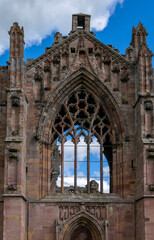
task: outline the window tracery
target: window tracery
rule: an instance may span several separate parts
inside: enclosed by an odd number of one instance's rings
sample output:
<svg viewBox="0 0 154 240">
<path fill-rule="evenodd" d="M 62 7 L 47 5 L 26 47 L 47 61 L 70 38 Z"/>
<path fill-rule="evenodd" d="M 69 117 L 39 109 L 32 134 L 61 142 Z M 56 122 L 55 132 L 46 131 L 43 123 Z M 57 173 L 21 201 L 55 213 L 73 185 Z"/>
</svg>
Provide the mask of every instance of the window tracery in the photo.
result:
<svg viewBox="0 0 154 240">
<path fill-rule="evenodd" d="M 51 191 L 53 192 L 57 191 L 63 193 L 65 192 L 70 193 L 103 193 L 103 184 L 105 177 L 105 167 L 109 169 L 112 173 L 112 128 L 107 115 L 102 105 L 97 98 L 90 92 L 84 89 L 80 89 L 72 93 L 63 103 L 59 112 L 56 116 L 52 126 L 52 133 L 51 131 L 53 151 L 51 162 Z M 70 182 L 70 186 L 65 185 L 65 177 L 70 177 L 71 181 Z M 81 176 L 83 181 L 87 181 L 84 187 L 79 184 L 80 180 L 79 180 Z M 71 174 L 73 175 L 66 174 L 67 166 L 71 167 Z M 71 158 L 69 160 L 66 153 L 67 149 L 71 152 L 70 154 Z M 110 192 L 111 190 L 111 176 L 108 176 L 108 184 L 110 184 Z M 97 158 L 92 157 L 92 152 L 96 152 Z M 81 160 L 81 155 L 85 154 L 84 158 Z M 97 174 L 94 176 L 94 169 Z"/>
</svg>

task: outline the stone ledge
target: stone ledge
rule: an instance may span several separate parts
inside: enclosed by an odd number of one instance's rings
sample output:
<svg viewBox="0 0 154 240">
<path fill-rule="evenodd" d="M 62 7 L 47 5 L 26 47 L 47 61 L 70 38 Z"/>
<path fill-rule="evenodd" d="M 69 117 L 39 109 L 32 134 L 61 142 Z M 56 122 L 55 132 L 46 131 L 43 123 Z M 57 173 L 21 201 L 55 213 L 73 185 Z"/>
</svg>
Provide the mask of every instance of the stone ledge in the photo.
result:
<svg viewBox="0 0 154 240">
<path fill-rule="evenodd" d="M 21 198 L 25 201 L 27 201 L 27 199 L 24 195 L 18 194 L 3 194 L 2 198 L 3 196 L 3 198 L 8 197 L 13 198 L 11 197 L 16 198 Z"/>
<path fill-rule="evenodd" d="M 15 136 L 17 137 L 14 136 L 12 137 L 6 137 L 5 142 L 22 142 L 23 138 L 24 137 Z"/>
<path fill-rule="evenodd" d="M 102 203 L 122 203 L 126 204 L 127 203 L 131 204 L 134 203 L 134 200 L 129 199 L 125 200 L 118 196 L 114 194 L 102 194 L 98 195 L 90 194 L 79 194 L 81 195 L 73 194 L 55 194 L 53 195 L 48 195 L 41 199 L 39 202 L 42 203 L 48 202 L 53 203 L 65 202 L 69 203 L 74 202 L 79 203 L 86 202 L 84 203 L 90 202 L 95 203 L 93 202 Z"/>
<path fill-rule="evenodd" d="M 141 196 L 135 199 L 135 202 L 139 201 L 144 198 L 154 198 L 154 195 L 145 195 Z"/>
<path fill-rule="evenodd" d="M 6 92 L 23 92 L 23 88 L 8 88 L 7 87 Z"/>
<path fill-rule="evenodd" d="M 150 138 L 150 139 L 143 138 L 142 140 L 143 144 L 154 144 L 154 138 Z"/>
</svg>

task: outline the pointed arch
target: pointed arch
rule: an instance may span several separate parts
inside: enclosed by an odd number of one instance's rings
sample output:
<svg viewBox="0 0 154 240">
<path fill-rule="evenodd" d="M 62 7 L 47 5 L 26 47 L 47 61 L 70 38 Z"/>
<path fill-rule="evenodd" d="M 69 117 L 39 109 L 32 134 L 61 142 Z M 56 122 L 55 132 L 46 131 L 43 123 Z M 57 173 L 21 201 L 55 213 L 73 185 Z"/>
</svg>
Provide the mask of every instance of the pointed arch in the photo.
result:
<svg viewBox="0 0 154 240">
<path fill-rule="evenodd" d="M 98 116 L 100 121 L 97 125 L 104 124 L 103 116 L 105 115 L 106 119 L 109 119 L 105 123 L 101 128 L 103 133 L 102 137 L 100 137 L 97 130 L 93 126 L 93 131 L 88 136 L 88 141 L 93 133 L 99 142 L 100 139 L 100 154 L 99 161 L 100 169 L 98 178 L 100 179 L 100 192 L 103 193 L 103 185 L 104 187 L 103 178 L 103 171 L 105 171 L 103 168 L 103 149 L 108 162 L 109 168 L 109 178 L 108 183 L 110 186 L 110 193 L 117 191 L 115 188 L 116 186 L 116 182 L 113 183 L 113 178 L 116 173 L 114 168 L 113 170 L 113 164 L 114 158 L 116 162 L 116 156 L 113 156 L 113 148 L 119 146 L 124 140 L 124 133 L 126 134 L 124 130 L 126 130 L 120 109 L 114 97 L 107 87 L 95 76 L 84 68 L 82 68 L 77 71 L 64 79 L 50 95 L 43 110 L 41 115 L 37 132 L 37 139 L 42 143 L 47 144 L 51 146 L 53 142 L 57 139 L 60 143 L 61 155 L 61 160 L 59 164 L 56 177 L 60 176 L 58 181 L 62 184 L 56 185 L 57 191 L 63 193 L 65 192 L 64 171 L 65 171 L 64 160 L 65 162 L 64 155 L 65 152 L 64 147 L 65 139 L 67 134 L 65 134 L 68 129 L 71 134 L 74 128 L 73 124 L 76 125 L 75 121 L 71 123 L 72 116 L 69 116 L 70 112 L 67 108 L 69 105 L 69 100 L 74 93 L 80 94 L 78 92 L 83 91 L 92 96 L 95 101 L 95 106 L 101 106 L 102 111 L 103 115 L 101 117 L 96 114 L 96 121 Z M 91 193 L 90 186 L 90 176 L 93 176 L 90 173 L 90 142 L 86 142 L 87 146 L 87 175 L 86 173 L 87 181 L 84 191 Z M 78 162 L 77 154 L 77 141 L 74 144 L 74 165 L 74 176 L 72 175 L 72 180 L 74 178 L 74 191 L 77 192 L 77 186 L 78 188 L 77 179 L 77 160 Z M 59 131 L 59 129 L 54 128 L 55 124 L 58 114 L 61 119 L 61 124 L 63 125 L 65 116 L 69 117 L 70 123 L 67 122 L 69 126 L 65 128 L 63 127 L 63 131 Z M 84 122 L 84 116 L 80 116 L 82 123 Z M 50 186 L 51 179 L 46 179 Z M 53 130 L 58 133 L 56 135 L 53 134 Z M 54 171 L 54 167 L 49 170 Z M 83 111 L 82 106 L 79 110 Z M 80 131 L 82 128 L 80 124 Z M 59 175 L 59 168 L 61 169 Z M 87 115 L 85 119 L 88 119 Z M 54 139 L 51 137 L 54 135 Z M 99 188 L 96 189 L 96 193 Z M 106 129 L 103 127 L 106 126 Z M 66 125 L 66 121 L 64 125 Z M 49 160 L 51 161 L 51 157 Z M 117 164 L 117 168 L 119 167 Z M 52 153 L 52 146 L 51 151 Z"/>
<path fill-rule="evenodd" d="M 42 112 L 36 134 L 40 140 L 50 143 L 51 139 L 50 131 L 52 122 L 55 117 L 56 113 L 60 111 L 61 105 L 68 96 L 73 92 L 78 90 L 82 88 L 86 89 L 94 95 L 96 99 L 103 104 L 104 110 L 110 120 L 114 134 L 114 143 L 116 142 L 116 138 L 122 139 L 124 131 L 124 119 L 122 119 L 122 115 L 119 107 L 115 99 L 111 93 L 105 85 L 94 75 L 84 68 L 80 68 L 77 72 L 73 73 L 68 77 L 65 78 L 50 95 L 44 108 Z"/>
<path fill-rule="evenodd" d="M 90 215 L 83 212 L 78 214 L 77 215 L 69 220 L 64 226 L 62 236 L 63 234 L 62 239 L 65 240 L 70 240 L 73 235 L 73 234 L 77 229 L 81 229 L 83 227 L 88 230 L 86 231 L 89 232 L 92 239 L 93 240 L 97 239 L 98 240 L 104 240 L 104 232 L 102 229 L 102 228 L 96 219 L 91 217 Z"/>
</svg>

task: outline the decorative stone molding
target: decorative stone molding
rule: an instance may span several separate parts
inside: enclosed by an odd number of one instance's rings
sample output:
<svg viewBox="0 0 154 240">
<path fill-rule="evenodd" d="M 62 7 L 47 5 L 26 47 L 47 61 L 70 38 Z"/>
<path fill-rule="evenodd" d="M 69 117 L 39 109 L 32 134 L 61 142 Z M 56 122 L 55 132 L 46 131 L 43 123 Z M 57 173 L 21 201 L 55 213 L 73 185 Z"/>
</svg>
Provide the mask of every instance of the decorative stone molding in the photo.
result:
<svg viewBox="0 0 154 240">
<path fill-rule="evenodd" d="M 84 226 L 85 228 L 89 229 L 92 235 L 92 239 L 96 239 L 99 240 L 104 239 L 105 229 L 105 218 L 103 222 L 98 221 L 95 217 L 91 215 L 87 212 L 83 212 L 83 211 L 76 214 L 69 219 L 68 219 L 63 222 L 59 221 L 60 220 L 55 221 L 56 233 L 56 240 L 60 240 L 64 239 L 65 240 L 69 240 L 73 233 L 76 228 L 80 226 Z M 80 234 L 80 237 L 82 240 L 81 236 Z"/>
<path fill-rule="evenodd" d="M 109 56 L 112 56 L 112 58 L 117 60 L 118 61 L 124 66 L 129 69 L 134 70 L 134 65 L 130 62 L 126 60 L 126 58 L 121 55 L 120 55 L 113 49 L 107 45 L 105 45 L 101 43 L 90 33 L 86 31 L 80 32 L 76 31 L 78 32 L 76 32 L 72 34 L 68 37 L 63 39 L 64 40 L 57 44 L 56 44 L 50 48 L 49 47 L 48 51 L 36 59 L 31 62 L 32 63 L 27 64 L 27 68 L 30 69 L 33 67 L 37 66 L 39 64 L 43 61 L 45 61 L 53 55 L 58 53 L 60 48 L 62 48 L 67 45 L 67 46 L 73 41 L 79 37 L 79 35 L 82 35 L 86 37 L 89 41 L 93 41 L 95 44 L 99 46 L 101 50 L 104 50 L 104 52 L 108 53 Z"/>
<path fill-rule="evenodd" d="M 144 109 L 147 111 L 152 111 L 153 107 L 153 106 L 151 101 L 148 101 L 144 102 Z"/>
<path fill-rule="evenodd" d="M 67 220 L 79 213 L 82 212 L 88 213 L 88 214 L 92 216 L 99 221 L 104 223 L 104 222 L 106 218 L 106 208 L 107 207 L 96 204 L 91 205 L 85 204 L 63 204 L 59 206 L 59 220 L 62 221 L 62 222 Z"/>
</svg>

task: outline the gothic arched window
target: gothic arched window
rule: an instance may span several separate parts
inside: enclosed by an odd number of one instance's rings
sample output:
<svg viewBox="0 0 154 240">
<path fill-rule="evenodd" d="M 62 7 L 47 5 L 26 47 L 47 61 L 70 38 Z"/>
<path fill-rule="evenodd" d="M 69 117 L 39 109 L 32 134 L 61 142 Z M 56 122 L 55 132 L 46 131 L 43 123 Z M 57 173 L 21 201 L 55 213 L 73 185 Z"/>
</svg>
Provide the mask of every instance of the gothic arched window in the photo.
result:
<svg viewBox="0 0 154 240">
<path fill-rule="evenodd" d="M 71 94 L 61 106 L 61 108 L 52 125 L 52 148 L 51 171 L 51 192 L 58 192 L 83 193 L 112 192 L 112 129 L 107 115 L 102 105 L 96 97 L 88 91 L 84 89 L 81 89 Z"/>
</svg>

